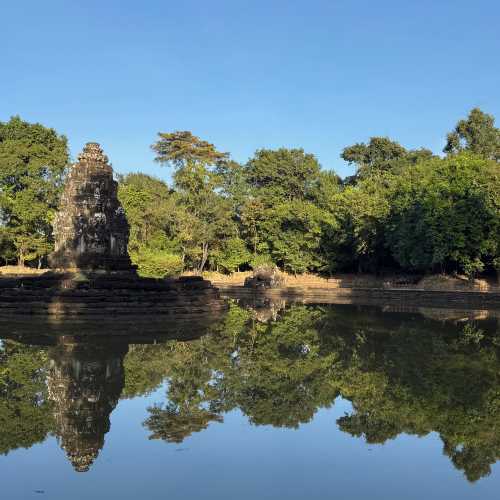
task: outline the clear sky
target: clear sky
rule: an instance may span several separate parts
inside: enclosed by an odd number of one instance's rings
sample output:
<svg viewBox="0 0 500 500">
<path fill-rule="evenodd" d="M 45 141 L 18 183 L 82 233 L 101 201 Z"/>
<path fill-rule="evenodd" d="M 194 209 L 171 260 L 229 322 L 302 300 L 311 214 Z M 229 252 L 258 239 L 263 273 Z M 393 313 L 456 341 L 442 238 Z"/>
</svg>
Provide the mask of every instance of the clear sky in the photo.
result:
<svg viewBox="0 0 500 500">
<path fill-rule="evenodd" d="M 150 147 L 159 131 L 189 130 L 243 162 L 258 148 L 299 147 L 317 155 L 322 165 L 344 176 L 352 172 L 338 157 L 343 147 L 376 135 L 386 135 L 411 148 L 424 146 L 438 152 L 443 148 L 445 134 L 475 105 L 500 118 L 500 1 L 496 0 L 48 0 L 2 1 L 0 12 L 1 53 L 0 62 L 0 122 L 14 114 L 55 128 L 67 136 L 74 157 L 88 140 L 100 142 L 118 172 L 143 171 L 168 179 L 169 172 L 154 163 Z"/>
</svg>

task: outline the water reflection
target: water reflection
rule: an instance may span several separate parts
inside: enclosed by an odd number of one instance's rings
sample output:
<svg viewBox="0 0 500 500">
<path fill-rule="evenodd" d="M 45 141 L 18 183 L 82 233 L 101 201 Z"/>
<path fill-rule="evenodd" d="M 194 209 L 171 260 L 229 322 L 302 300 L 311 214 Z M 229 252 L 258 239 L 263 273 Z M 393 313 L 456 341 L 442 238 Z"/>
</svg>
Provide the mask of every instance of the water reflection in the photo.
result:
<svg viewBox="0 0 500 500">
<path fill-rule="evenodd" d="M 54 433 L 77 471 L 87 471 L 104 443 L 105 434 L 109 431 L 109 418 L 120 397 L 130 398 L 150 392 L 167 380 L 165 399 L 150 407 L 144 424 L 150 438 L 176 444 L 216 422 L 222 422 L 226 413 L 238 408 L 253 425 L 267 425 L 292 429 L 312 420 L 318 409 L 331 407 L 338 395 L 351 402 L 353 410 L 332 423 L 348 434 L 363 438 L 369 444 L 386 442 L 404 433 L 421 436 L 436 432 L 442 441 L 444 455 L 473 482 L 489 474 L 492 466 L 500 457 L 500 374 L 498 317 L 492 312 L 471 312 L 427 309 L 401 312 L 384 311 L 377 307 L 268 304 L 232 304 L 226 316 L 194 339 L 184 342 L 175 339 L 155 344 L 139 344 L 135 336 L 132 343 L 125 337 L 105 342 L 75 337 L 58 337 L 50 347 L 33 347 L 34 338 L 23 337 L 23 343 L 5 339 L 0 352 L 0 452 L 33 445 Z"/>
<path fill-rule="evenodd" d="M 65 339 L 59 345 L 48 350 L 50 368 L 47 383 L 49 400 L 53 402 L 54 432 L 76 471 L 85 472 L 89 469 L 104 444 L 104 437 L 110 428 L 110 415 L 117 404 L 124 386 L 124 376 L 123 361 L 129 346 L 120 341 L 103 343 L 92 342 L 86 343 L 74 343 L 69 339 Z"/>
</svg>

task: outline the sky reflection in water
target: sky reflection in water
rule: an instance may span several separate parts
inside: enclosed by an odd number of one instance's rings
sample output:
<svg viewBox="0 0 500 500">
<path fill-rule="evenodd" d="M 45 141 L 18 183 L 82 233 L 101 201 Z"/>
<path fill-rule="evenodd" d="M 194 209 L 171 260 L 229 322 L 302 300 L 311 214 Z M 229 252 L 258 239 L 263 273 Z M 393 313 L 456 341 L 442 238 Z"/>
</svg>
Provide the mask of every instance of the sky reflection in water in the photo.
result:
<svg viewBox="0 0 500 500">
<path fill-rule="evenodd" d="M 186 342 L 171 340 L 154 344 L 131 344 L 125 339 L 91 340 L 73 337 L 42 339 L 26 335 L 21 341 L 3 326 L 0 350 L 0 475 L 3 499 L 46 498 L 240 498 L 497 498 L 500 476 L 496 463 L 500 456 L 500 378 L 498 313 L 422 309 L 404 313 L 359 306 L 311 306 L 264 302 L 247 306 L 233 304 L 227 315 L 200 338 Z"/>
</svg>

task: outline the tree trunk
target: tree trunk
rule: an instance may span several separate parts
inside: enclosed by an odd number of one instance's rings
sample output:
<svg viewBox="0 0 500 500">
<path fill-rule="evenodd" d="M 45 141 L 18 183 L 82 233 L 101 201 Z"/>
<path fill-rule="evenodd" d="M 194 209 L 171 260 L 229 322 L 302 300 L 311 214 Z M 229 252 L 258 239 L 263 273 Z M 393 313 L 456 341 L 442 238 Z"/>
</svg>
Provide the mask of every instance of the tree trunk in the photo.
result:
<svg viewBox="0 0 500 500">
<path fill-rule="evenodd" d="M 198 271 L 201 274 L 206 263 L 208 256 L 208 243 L 203 243 L 202 246 L 202 257 Z"/>
</svg>

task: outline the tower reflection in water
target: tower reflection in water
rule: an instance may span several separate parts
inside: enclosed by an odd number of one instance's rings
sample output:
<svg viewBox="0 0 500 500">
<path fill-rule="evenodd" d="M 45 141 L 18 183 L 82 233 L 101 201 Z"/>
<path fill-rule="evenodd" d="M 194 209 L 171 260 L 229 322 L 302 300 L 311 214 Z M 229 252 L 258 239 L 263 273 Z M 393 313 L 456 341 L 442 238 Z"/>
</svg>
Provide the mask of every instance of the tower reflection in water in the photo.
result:
<svg viewBox="0 0 500 500">
<path fill-rule="evenodd" d="M 49 349 L 50 368 L 48 378 L 48 395 L 53 404 L 55 432 L 60 444 L 76 471 L 87 472 L 104 445 L 105 434 L 110 430 L 110 415 L 118 402 L 124 386 L 124 371 L 123 362 L 128 349 L 128 344 L 122 341 L 77 343 L 70 338 L 64 340 L 58 345 Z"/>
<path fill-rule="evenodd" d="M 23 447 L 28 448 L 45 440 L 48 435 L 55 435 L 61 447 L 65 452 L 75 471 L 84 472 L 89 470 L 103 447 L 106 435 L 110 429 L 110 416 L 117 405 L 125 386 L 124 360 L 131 345 L 136 349 L 149 345 L 171 341 L 181 342 L 195 340 L 207 334 L 218 322 L 218 315 L 205 317 L 185 318 L 174 321 L 153 318 L 131 320 L 127 323 L 103 318 L 98 321 L 62 322 L 11 322 L 0 323 L 0 455 Z M 157 384 L 162 380 L 151 380 L 152 385 Z"/>
</svg>

